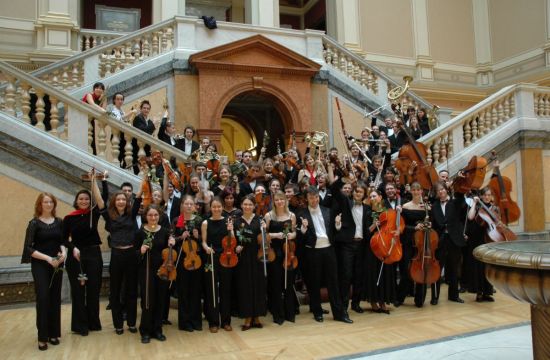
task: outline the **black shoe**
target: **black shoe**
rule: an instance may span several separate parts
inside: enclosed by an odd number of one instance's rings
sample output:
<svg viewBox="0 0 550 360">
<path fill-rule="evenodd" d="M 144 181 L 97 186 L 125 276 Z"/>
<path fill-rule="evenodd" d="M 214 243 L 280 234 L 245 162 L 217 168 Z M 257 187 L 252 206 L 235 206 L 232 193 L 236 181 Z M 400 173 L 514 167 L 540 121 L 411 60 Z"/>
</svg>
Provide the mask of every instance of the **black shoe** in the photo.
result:
<svg viewBox="0 0 550 360">
<path fill-rule="evenodd" d="M 124 330 L 122 329 L 115 329 L 116 334 L 118 335 L 122 335 L 124 332 Z"/>
<path fill-rule="evenodd" d="M 172 325 L 172 322 L 166 319 L 167 320 L 162 320 L 162 325 Z"/>
<path fill-rule="evenodd" d="M 150 343 L 150 336 L 146 335 L 142 335 L 141 339 L 141 343 L 146 344 Z"/>
<path fill-rule="evenodd" d="M 476 302 L 483 302 L 483 295 L 479 294 L 477 294 L 476 297 Z"/>
<path fill-rule="evenodd" d="M 353 323 L 353 319 L 352 321 L 348 316 L 345 315 L 341 318 L 335 318 L 336 321 L 343 322 L 348 324 L 352 324 Z"/>
<path fill-rule="evenodd" d="M 419 303 L 415 302 L 415 306 L 418 308 L 422 308 L 423 307 L 423 303 Z"/>
<path fill-rule="evenodd" d="M 324 320 L 322 313 L 321 315 L 314 315 L 314 320 L 318 322 L 323 322 Z"/>
<path fill-rule="evenodd" d="M 295 315 L 299 315 L 300 314 L 300 310 L 301 309 L 297 308 L 295 310 Z"/>
<path fill-rule="evenodd" d="M 129 327 L 128 330 L 132 333 L 137 333 L 137 331 L 138 331 L 136 327 L 135 326 L 133 327 Z"/>
<path fill-rule="evenodd" d="M 284 319 L 274 319 L 274 322 L 279 325 L 282 325 L 284 323 Z"/>
<path fill-rule="evenodd" d="M 405 302 L 398 300 L 396 301 L 395 301 L 393 305 L 397 308 L 401 306 Z"/>
<path fill-rule="evenodd" d="M 322 310 L 322 314 L 326 314 L 325 315 L 330 313 L 329 310 L 323 309 Z"/>
<path fill-rule="evenodd" d="M 88 330 L 83 331 L 79 332 L 80 335 L 83 336 L 88 336 L 89 333 Z"/>
<path fill-rule="evenodd" d="M 106 307 L 107 312 L 108 311 L 111 310 L 111 305 L 109 302 Z"/>
<path fill-rule="evenodd" d="M 495 301 L 493 297 L 489 295 L 483 295 L 482 298 L 483 301 L 488 302 L 493 302 Z"/>
<path fill-rule="evenodd" d="M 466 293 L 467 291 L 468 290 L 464 287 L 462 287 L 459 289 L 459 293 Z"/>
<path fill-rule="evenodd" d="M 438 303 L 438 299 L 436 298 L 432 298 L 430 302 L 431 305 L 437 305 Z"/>
<path fill-rule="evenodd" d="M 187 332 L 192 332 L 195 330 L 190 326 L 186 326 L 180 329 Z"/>
<path fill-rule="evenodd" d="M 193 330 L 197 331 L 201 331 L 203 330 L 202 327 L 203 326 L 193 326 Z"/>
<path fill-rule="evenodd" d="M 390 314 L 390 310 L 386 309 L 379 308 L 377 312 L 380 313 L 386 314 L 388 315 Z"/>
<path fill-rule="evenodd" d="M 50 344 L 55 346 L 60 344 L 60 340 L 57 338 L 50 338 L 49 341 Z"/>
<path fill-rule="evenodd" d="M 48 345 L 49 344 L 45 343 L 42 345 L 38 344 L 38 348 L 40 351 L 44 351 L 48 349 Z"/>
<path fill-rule="evenodd" d="M 463 300 L 459 297 L 453 299 L 449 299 L 449 301 L 460 303 L 464 303 L 464 300 Z"/>
<path fill-rule="evenodd" d="M 166 336 L 161 333 L 156 333 L 158 334 L 155 334 L 154 338 L 158 340 L 159 341 L 164 341 L 166 340 Z"/>
<path fill-rule="evenodd" d="M 364 311 L 360 306 L 359 304 L 352 304 L 351 307 L 351 309 L 357 313 L 364 313 Z"/>
</svg>

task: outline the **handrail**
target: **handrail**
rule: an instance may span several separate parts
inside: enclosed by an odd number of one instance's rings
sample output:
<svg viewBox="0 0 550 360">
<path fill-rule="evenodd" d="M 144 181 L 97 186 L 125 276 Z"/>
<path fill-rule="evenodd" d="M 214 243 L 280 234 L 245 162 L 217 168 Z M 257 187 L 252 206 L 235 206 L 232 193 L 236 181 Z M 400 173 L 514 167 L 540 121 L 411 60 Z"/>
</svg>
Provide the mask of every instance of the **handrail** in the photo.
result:
<svg viewBox="0 0 550 360">
<path fill-rule="evenodd" d="M 90 105 L 76 99 L 64 92 L 33 76 L 18 69 L 7 63 L 0 61 L 0 71 L 13 77 L 22 82 L 29 84 L 35 89 L 55 98 L 60 102 L 67 106 L 80 112 L 125 134 L 126 137 L 130 136 L 141 142 L 161 151 L 166 155 L 172 156 L 181 161 L 187 160 L 188 156 L 183 152 L 153 137 L 134 127 L 113 118 L 98 110 Z"/>
<path fill-rule="evenodd" d="M 121 45 L 130 40 L 131 40 L 155 30 L 162 28 L 171 23 L 176 23 L 173 17 L 160 22 L 122 36 L 118 38 L 98 46 L 69 57 L 60 61 L 47 65 L 31 73 L 34 76 L 39 77 L 78 61 L 83 60 L 91 55 L 100 54 L 105 50 L 118 45 Z"/>
</svg>

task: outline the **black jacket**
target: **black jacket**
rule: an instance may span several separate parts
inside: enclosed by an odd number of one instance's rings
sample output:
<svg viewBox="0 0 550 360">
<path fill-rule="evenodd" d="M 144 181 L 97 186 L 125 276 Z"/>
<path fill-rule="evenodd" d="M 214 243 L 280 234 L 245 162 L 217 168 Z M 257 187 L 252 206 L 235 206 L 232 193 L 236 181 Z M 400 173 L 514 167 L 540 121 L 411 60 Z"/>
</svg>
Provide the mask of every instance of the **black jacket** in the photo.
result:
<svg viewBox="0 0 550 360">
<path fill-rule="evenodd" d="M 341 180 L 337 180 L 330 186 L 333 193 L 334 203 L 331 216 L 331 223 L 334 224 L 334 242 L 352 242 L 355 236 L 356 226 L 353 217 L 352 211 L 353 205 L 353 201 L 342 193 L 340 189 L 342 184 Z M 368 229 L 372 223 L 372 216 L 370 207 L 363 205 L 362 227 L 363 231 L 362 238 L 366 241 L 369 237 Z M 340 230 L 336 230 L 335 223 L 335 217 L 341 213 L 341 219 L 342 225 Z"/>
<path fill-rule="evenodd" d="M 299 242 L 304 244 L 305 247 L 311 248 L 315 248 L 316 243 L 317 239 L 316 233 L 314 225 L 309 208 L 305 208 L 298 216 L 298 220 L 301 217 L 308 220 L 308 225 L 307 230 L 304 235 L 301 231 L 301 221 L 297 221 L 297 238 Z M 322 213 L 329 242 L 333 245 L 333 235 L 332 237 L 333 230 L 330 211 L 327 207 L 319 206 Z"/>
<path fill-rule="evenodd" d="M 463 219 L 465 214 L 465 202 L 462 194 L 456 193 L 454 199 L 450 199 L 445 206 L 445 214 L 444 216 L 439 198 L 432 204 L 432 216 L 433 220 L 432 227 L 438 232 L 439 236 L 447 232 L 451 240 L 456 246 L 461 247 L 465 246 L 466 242 L 463 235 L 464 227 Z"/>
</svg>

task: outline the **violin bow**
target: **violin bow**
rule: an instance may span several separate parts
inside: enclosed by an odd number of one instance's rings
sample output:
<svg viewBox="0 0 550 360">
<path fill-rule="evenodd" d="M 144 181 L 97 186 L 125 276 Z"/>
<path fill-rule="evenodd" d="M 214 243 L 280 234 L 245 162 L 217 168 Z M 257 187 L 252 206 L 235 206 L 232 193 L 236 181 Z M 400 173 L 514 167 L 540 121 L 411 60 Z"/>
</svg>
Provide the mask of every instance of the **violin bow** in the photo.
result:
<svg viewBox="0 0 550 360">
<path fill-rule="evenodd" d="M 264 217 L 260 216 L 260 225 L 262 236 L 262 243 L 263 261 L 264 275 L 267 279 L 267 267 L 266 262 L 267 264 L 266 253 L 266 234 L 262 224 L 263 220 L 263 218 Z"/>
</svg>

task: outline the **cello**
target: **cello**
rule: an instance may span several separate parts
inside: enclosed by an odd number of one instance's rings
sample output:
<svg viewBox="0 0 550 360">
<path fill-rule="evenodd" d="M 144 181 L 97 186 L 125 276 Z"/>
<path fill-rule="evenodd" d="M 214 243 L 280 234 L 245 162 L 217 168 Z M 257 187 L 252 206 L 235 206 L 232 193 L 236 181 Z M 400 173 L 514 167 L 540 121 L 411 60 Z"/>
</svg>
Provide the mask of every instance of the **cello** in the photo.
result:
<svg viewBox="0 0 550 360">
<path fill-rule="evenodd" d="M 470 160 L 467 166 L 458 172 L 463 174 L 463 177 L 458 177 L 453 181 L 452 186 L 454 191 L 460 193 L 466 194 L 471 190 L 479 190 L 483 183 L 485 176 L 488 162 L 484 157 L 478 156 L 473 156 Z"/>
<path fill-rule="evenodd" d="M 497 162 L 493 170 L 495 175 L 491 179 L 488 185 L 493 195 L 495 204 L 501 210 L 502 220 L 507 225 L 518 220 L 520 216 L 521 212 L 516 202 L 511 199 L 510 194 L 512 187 L 512 181 L 507 177 L 501 175 L 498 162 Z M 492 158 L 496 159 L 496 152 L 492 150 Z"/>
<path fill-rule="evenodd" d="M 481 201 L 478 201 L 481 207 L 478 212 L 478 216 L 487 224 L 486 233 L 487 231 L 488 238 L 495 242 L 517 240 L 517 235 L 499 220 L 497 215 L 488 207 Z"/>
<path fill-rule="evenodd" d="M 378 219 L 380 226 L 376 234 L 371 238 L 370 245 L 375 256 L 385 264 L 391 264 L 400 261 L 402 257 L 402 247 L 399 236 L 405 229 L 405 223 L 401 215 L 401 210 L 390 209 L 381 213 Z M 398 193 L 397 195 L 397 203 L 396 208 L 400 207 L 402 201 Z"/>
<path fill-rule="evenodd" d="M 441 271 L 440 265 L 438 261 L 435 257 L 435 252 L 437 248 L 439 239 L 436 231 L 431 228 L 431 223 L 429 218 L 428 207 L 425 200 L 424 203 L 426 214 L 422 229 L 415 232 L 414 239 L 417 250 L 416 256 L 412 259 L 409 271 L 411 277 L 416 283 L 421 284 L 430 285 L 438 281 L 440 277 Z"/>
<path fill-rule="evenodd" d="M 427 161 L 427 149 L 424 144 L 415 140 L 402 121 L 402 114 L 399 116 L 400 110 L 395 104 L 392 104 L 392 109 L 400 118 L 398 123 L 407 136 L 409 143 L 403 145 L 399 151 L 398 158 L 395 163 L 395 166 L 400 174 L 400 183 L 403 184 L 411 183 L 414 181 L 418 182 L 424 190 L 430 191 L 439 179 L 437 172 L 433 166 Z M 410 168 L 413 167 L 413 162 L 417 164 L 411 181 L 407 181 L 407 176 Z"/>
</svg>

